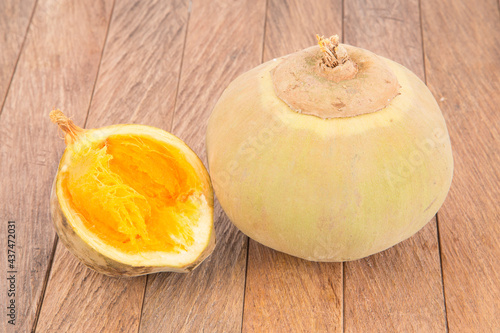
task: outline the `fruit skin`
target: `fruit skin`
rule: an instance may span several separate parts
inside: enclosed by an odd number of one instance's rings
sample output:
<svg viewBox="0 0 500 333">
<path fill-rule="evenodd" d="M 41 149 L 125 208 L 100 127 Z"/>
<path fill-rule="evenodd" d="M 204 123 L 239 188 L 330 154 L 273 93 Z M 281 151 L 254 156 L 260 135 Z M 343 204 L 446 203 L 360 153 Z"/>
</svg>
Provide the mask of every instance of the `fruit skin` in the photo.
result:
<svg viewBox="0 0 500 333">
<path fill-rule="evenodd" d="M 312 261 L 347 261 L 362 258 L 384 250 L 411 236 L 423 227 L 436 213 L 444 201 L 450 187 L 453 173 L 453 161 L 449 137 L 444 119 L 438 105 L 425 84 L 406 68 L 390 60 L 380 57 L 395 74 L 401 87 L 400 92 L 387 107 L 375 112 L 351 117 L 325 119 L 296 112 L 276 96 L 271 72 L 280 62 L 285 61 L 284 57 L 264 63 L 235 79 L 224 92 L 217 103 L 209 120 L 207 131 L 207 150 L 210 173 L 215 192 L 222 207 L 232 222 L 249 237 L 273 249 Z"/>
<path fill-rule="evenodd" d="M 88 267 L 98 272 L 109 276 L 120 277 L 129 277 L 161 272 L 170 272 L 187 273 L 194 269 L 213 252 L 216 244 L 215 235 L 213 228 L 211 230 L 208 242 L 203 252 L 193 261 L 188 264 L 179 266 L 169 266 L 135 265 L 127 264 L 114 259 L 102 252 L 98 251 L 84 240 L 82 236 L 70 222 L 62 207 L 57 193 L 59 171 L 65 166 L 66 150 L 62 157 L 52 186 L 50 200 L 50 208 L 53 224 L 60 239 L 67 249 Z M 181 140 L 168 133 L 152 127 L 141 125 L 115 125 L 89 131 L 95 131 L 96 136 L 101 136 L 105 133 L 123 132 L 123 129 L 135 127 L 136 133 L 138 128 L 143 132 L 156 132 L 161 131 L 165 135 L 170 136 L 189 149 Z M 205 185 L 205 189 L 204 194 L 209 205 L 210 217 L 213 222 L 213 198 L 212 189 L 209 176 L 203 166 L 201 161 L 196 156 L 198 171 L 202 173 L 201 177 Z M 195 158 L 195 153 L 189 150 L 192 154 Z"/>
</svg>

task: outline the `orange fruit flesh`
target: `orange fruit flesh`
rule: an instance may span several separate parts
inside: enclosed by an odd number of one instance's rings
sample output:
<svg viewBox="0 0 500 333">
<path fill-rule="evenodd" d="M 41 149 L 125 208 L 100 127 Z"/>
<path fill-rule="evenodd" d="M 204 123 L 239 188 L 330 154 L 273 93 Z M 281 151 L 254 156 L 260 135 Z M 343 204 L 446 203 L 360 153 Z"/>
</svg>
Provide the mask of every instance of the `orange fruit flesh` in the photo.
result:
<svg viewBox="0 0 500 333">
<path fill-rule="evenodd" d="M 72 208 L 79 216 L 87 228 L 104 242 L 124 252 L 135 253 L 146 251 L 163 251 L 179 253 L 194 243 L 192 228 L 200 218 L 199 208 L 201 204 L 201 184 L 194 169 L 184 158 L 179 149 L 148 137 L 133 135 L 113 135 L 100 142 L 86 142 L 68 146 L 72 150 L 71 165 L 63 171 L 62 188 Z"/>
</svg>

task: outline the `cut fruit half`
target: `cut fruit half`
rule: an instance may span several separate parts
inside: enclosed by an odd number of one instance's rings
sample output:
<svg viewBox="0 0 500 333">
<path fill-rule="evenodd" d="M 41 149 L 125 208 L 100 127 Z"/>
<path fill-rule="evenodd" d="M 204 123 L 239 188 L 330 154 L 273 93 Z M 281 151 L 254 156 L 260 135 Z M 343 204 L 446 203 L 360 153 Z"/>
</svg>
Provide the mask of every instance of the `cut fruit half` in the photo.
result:
<svg viewBox="0 0 500 333">
<path fill-rule="evenodd" d="M 211 253 L 216 245 L 213 227 L 213 193 L 209 176 L 202 162 L 188 146 L 174 135 L 153 127 L 141 125 L 116 125 L 97 129 L 85 130 L 78 127 L 59 110 L 53 110 L 50 115 L 52 121 L 58 124 L 65 133 L 66 148 L 59 165 L 51 196 L 51 208 L 54 225 L 61 240 L 72 253 L 88 266 L 103 274 L 121 276 L 133 276 L 162 271 L 187 272 L 193 269 Z"/>
</svg>

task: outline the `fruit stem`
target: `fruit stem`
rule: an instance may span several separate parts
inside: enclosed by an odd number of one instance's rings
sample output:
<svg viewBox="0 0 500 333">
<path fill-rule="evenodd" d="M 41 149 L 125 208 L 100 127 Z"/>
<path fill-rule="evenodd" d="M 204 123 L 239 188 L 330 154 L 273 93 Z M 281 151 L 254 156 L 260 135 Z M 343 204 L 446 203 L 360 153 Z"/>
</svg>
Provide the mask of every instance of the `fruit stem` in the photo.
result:
<svg viewBox="0 0 500 333">
<path fill-rule="evenodd" d="M 328 67 L 333 68 L 337 66 L 345 63 L 350 60 L 349 56 L 346 50 L 343 46 L 339 44 L 339 35 L 334 35 L 327 39 L 322 36 L 316 35 L 317 40 L 323 54 L 323 63 Z"/>
<path fill-rule="evenodd" d="M 63 112 L 59 108 L 51 111 L 49 115 L 52 122 L 58 125 L 61 130 L 65 133 L 65 142 L 67 146 L 77 140 L 78 136 L 84 132 L 85 130 L 81 128 L 74 124 L 72 120 L 65 116 Z"/>
<path fill-rule="evenodd" d="M 337 83 L 341 81 L 353 79 L 356 75 L 358 71 L 358 67 L 355 61 L 352 60 L 344 46 L 340 44 L 338 35 L 334 35 L 328 38 L 324 38 L 323 36 L 316 35 L 320 49 L 322 52 L 323 56 L 319 62 L 319 67 L 323 75 L 325 75 L 331 80 Z"/>
</svg>

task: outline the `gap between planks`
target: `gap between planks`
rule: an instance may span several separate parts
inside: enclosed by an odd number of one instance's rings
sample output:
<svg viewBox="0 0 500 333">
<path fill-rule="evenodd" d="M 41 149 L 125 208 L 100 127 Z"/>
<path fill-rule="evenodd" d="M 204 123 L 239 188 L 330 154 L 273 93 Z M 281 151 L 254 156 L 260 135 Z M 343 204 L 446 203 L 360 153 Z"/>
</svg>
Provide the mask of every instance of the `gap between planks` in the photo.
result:
<svg viewBox="0 0 500 333">
<path fill-rule="evenodd" d="M 42 307 L 44 298 L 45 298 L 45 294 L 49 279 L 51 270 L 55 255 L 55 253 L 59 239 L 57 233 L 55 233 L 54 238 L 53 245 L 50 256 L 48 265 L 44 279 L 42 287 L 42 289 L 39 301 L 37 305 L 35 316 L 33 323 L 31 332 L 36 332 L 36 328 L 38 323 L 38 319 L 41 312 Z"/>
<path fill-rule="evenodd" d="M 186 45 L 187 38 L 189 27 L 190 18 L 192 5 L 192 0 L 189 0 L 188 7 L 185 31 L 183 41 L 182 53 L 180 63 L 179 73 L 177 77 L 176 89 L 175 90 L 171 121 L 168 127 L 170 131 L 173 128 L 175 113 L 179 91 L 180 86 L 180 82 L 184 60 Z M 147 288 L 149 279 L 149 275 L 146 275 L 144 286 L 144 291 L 142 301 L 140 314 L 139 321 L 137 327 L 137 333 L 140 333 L 146 297 Z"/>
<path fill-rule="evenodd" d="M 186 24 L 185 33 L 183 41 L 183 45 L 181 58 L 180 62 L 179 73 L 177 79 L 177 81 L 175 93 L 175 98 L 173 104 L 172 115 L 171 120 L 169 126 L 169 130 L 172 130 L 173 126 L 174 126 L 175 112 L 177 108 L 177 102 L 179 94 L 180 88 L 180 83 L 182 75 L 182 72 L 184 61 L 186 46 L 188 37 L 189 25 L 191 14 L 193 0 L 189 0 L 188 7 Z"/>
<path fill-rule="evenodd" d="M 3 111 L 10 89 L 12 81 L 16 72 L 19 61 L 19 60 L 24 49 L 24 47 L 30 27 L 31 27 L 32 20 L 38 4 L 38 0 L 35 0 L 33 7 L 26 30 L 24 34 L 23 40 L 20 47 L 11 76 L 10 75 L 9 83 L 5 92 L 2 103 L 1 102 L 0 112 L 0 116 L 2 115 Z"/>
<path fill-rule="evenodd" d="M 98 80 L 101 68 L 102 61 L 108 38 L 111 25 L 113 18 L 114 9 L 116 1 L 117 0 L 113 0 L 113 1 L 108 22 L 106 33 L 101 51 L 99 62 L 97 69 L 97 73 L 94 82 L 93 87 L 91 93 L 89 104 L 87 109 L 87 113 L 83 124 L 83 128 L 87 128 L 87 123 L 91 108 L 94 96 L 95 90 Z"/>
<path fill-rule="evenodd" d="M 38 303 L 34 320 L 32 328 L 32 332 L 36 332 L 38 321 L 41 311 L 45 297 L 45 293 L 47 288 L 50 275 L 54 260 L 59 238 L 56 232 L 55 233 L 54 240 L 46 273 L 44 279 L 41 293 L 40 298 Z M 103 56 L 108 37 L 114 10 L 116 0 L 113 0 L 112 8 L 111 9 L 107 27 L 106 33 L 101 51 L 98 67 L 91 94 L 86 116 L 84 122 L 83 128 L 86 128 L 87 121 L 92 103 L 96 85 L 99 75 L 100 68 L 102 61 Z M 30 25 L 37 6 L 38 0 L 36 0 L 35 7 L 32 13 L 30 20 Z M 26 37 L 23 41 L 23 47 Z M 17 62 L 16 65 L 17 68 Z"/>
<path fill-rule="evenodd" d="M 243 289 L 243 301 L 241 305 L 242 309 L 241 325 L 240 329 L 240 333 L 243 333 L 244 326 L 245 310 L 245 305 L 247 282 L 247 277 L 249 261 L 250 241 L 249 237 L 246 237 L 247 246 L 246 247 L 246 254 L 245 273 Z M 266 1 L 264 12 L 264 19 L 261 49 L 261 58 L 260 60 L 262 64 L 264 61 L 265 44 L 266 38 L 267 18 L 268 16 L 269 0 Z"/>
<path fill-rule="evenodd" d="M 435 214 L 436 224 L 436 229 L 438 248 L 439 258 L 439 262 L 441 278 L 441 282 L 443 301 L 444 316 L 446 333 L 449 333 L 448 316 L 446 304 L 446 296 L 444 284 L 443 260 L 442 255 L 441 239 L 439 229 L 439 211 Z M 422 49 L 422 56 L 423 76 L 423 80 L 427 87 L 427 72 L 425 52 L 425 47 L 423 27 L 422 9 L 421 0 L 418 0 L 419 19 L 420 29 L 420 33 Z"/>
<path fill-rule="evenodd" d="M 435 217 L 436 219 L 437 238 L 439 255 L 439 259 L 441 275 L 442 292 L 443 296 L 443 301 L 444 315 L 446 331 L 448 333 L 449 331 L 448 317 L 448 313 L 446 303 L 446 296 L 444 284 L 443 260 L 443 255 L 442 250 L 440 233 L 439 228 L 439 214 L 437 213 Z"/>
</svg>

